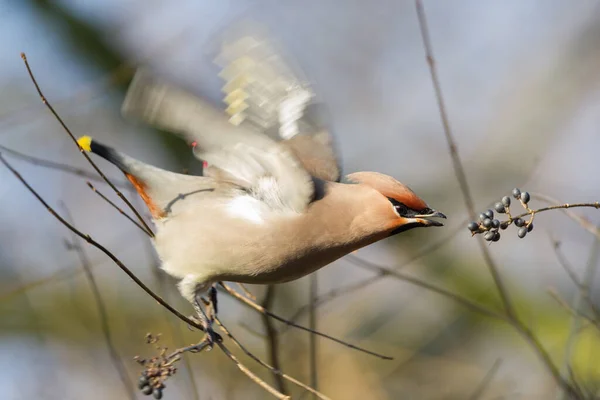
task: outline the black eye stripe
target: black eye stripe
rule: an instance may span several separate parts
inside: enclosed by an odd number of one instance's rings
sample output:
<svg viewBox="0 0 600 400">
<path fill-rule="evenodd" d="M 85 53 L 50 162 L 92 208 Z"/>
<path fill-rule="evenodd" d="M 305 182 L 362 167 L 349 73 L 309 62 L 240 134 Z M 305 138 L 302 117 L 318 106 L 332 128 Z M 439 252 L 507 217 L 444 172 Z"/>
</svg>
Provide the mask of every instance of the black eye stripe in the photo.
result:
<svg viewBox="0 0 600 400">
<path fill-rule="evenodd" d="M 410 216 L 411 212 L 414 214 L 414 211 L 408 208 L 407 206 L 400 202 L 392 198 L 388 198 L 389 200 L 393 205 L 398 215 L 403 216 Z"/>
</svg>

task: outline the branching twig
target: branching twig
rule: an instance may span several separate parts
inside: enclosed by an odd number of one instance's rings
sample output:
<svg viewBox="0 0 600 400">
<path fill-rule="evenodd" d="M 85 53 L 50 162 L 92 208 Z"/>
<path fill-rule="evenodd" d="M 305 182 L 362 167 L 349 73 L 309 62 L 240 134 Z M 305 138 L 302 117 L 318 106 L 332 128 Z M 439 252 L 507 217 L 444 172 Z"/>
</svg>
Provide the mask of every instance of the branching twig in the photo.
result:
<svg viewBox="0 0 600 400">
<path fill-rule="evenodd" d="M 80 146 L 76 138 L 62 119 L 54 109 L 42 92 L 32 71 L 27 60 L 25 53 L 21 53 L 21 57 L 24 62 L 30 77 L 43 103 L 50 111 L 73 141 L 81 153 L 100 176 L 115 192 L 132 211 L 136 216 L 138 220 L 153 237 L 152 231 L 141 215 L 122 193 L 105 175 L 86 152 Z"/>
<path fill-rule="evenodd" d="M 484 377 L 473 393 L 469 396 L 469 400 L 476 400 L 482 397 L 483 393 L 487 388 L 498 370 L 502 362 L 502 359 L 497 359 L 489 370 Z"/>
<path fill-rule="evenodd" d="M 441 87 L 438 76 L 422 0 L 415 0 L 417 15 L 430 72 L 447 143 L 455 174 L 459 184 L 467 210 L 471 219 L 475 220 L 476 215 L 474 203 L 465 173 L 450 126 L 442 94 Z M 513 327 L 527 340 L 538 355 L 559 386 L 570 393 L 578 395 L 576 388 L 572 387 L 568 381 L 564 380 L 558 368 L 554 363 L 549 354 L 528 326 L 521 322 L 511 301 L 503 280 L 487 246 L 480 237 L 478 243 L 484 259 L 500 295 L 508 319 Z"/>
<path fill-rule="evenodd" d="M 47 211 L 72 232 L 101 251 L 106 255 L 141 288 L 155 300 L 164 307 L 176 316 L 183 321 L 196 328 L 202 330 L 202 326 L 189 318 L 182 314 L 165 301 L 148 287 L 111 252 L 102 245 L 94 240 L 91 236 L 80 231 L 68 222 L 55 211 L 28 183 L 6 160 L 0 153 L 0 162 L 6 166 L 13 174 L 36 198 L 46 209 Z"/>
<path fill-rule="evenodd" d="M 125 217 L 148 236 L 152 237 L 152 234 L 130 216 L 123 210 L 114 203 L 98 190 L 88 181 L 87 184 L 89 188 L 106 202 L 111 206 L 116 209 L 119 213 Z"/>
<path fill-rule="evenodd" d="M 279 316 L 241 295 L 221 281 L 220 284 L 226 291 L 228 293 L 247 306 L 262 314 L 265 314 L 287 325 L 293 326 L 298 329 L 306 331 L 325 338 L 350 348 L 382 359 L 391 360 L 394 358 L 370 351 L 331 336 L 317 331 L 311 331 L 310 329 L 294 323 Z"/>
<path fill-rule="evenodd" d="M 237 367 L 253 381 L 260 386 L 270 393 L 275 397 L 279 399 L 290 399 L 290 397 L 280 392 L 271 386 L 261 379 L 251 371 L 234 356 L 221 341 L 217 341 L 217 344 L 224 353 L 235 363 Z"/>
<path fill-rule="evenodd" d="M 557 209 L 563 209 L 566 215 L 568 216 L 576 222 L 583 228 L 592 234 L 599 238 L 600 238 L 600 229 L 592 223 L 586 219 L 580 216 L 573 212 L 568 210 L 569 208 L 580 207 L 592 207 L 597 209 L 600 208 L 600 205 L 597 201 L 593 203 L 579 203 L 571 204 L 567 203 L 559 206 L 554 206 L 548 207 L 542 210 Z M 559 201 L 549 196 L 537 193 L 531 195 L 533 197 L 545 202 L 550 203 L 560 203 Z"/>
<path fill-rule="evenodd" d="M 91 269 L 91 264 L 84 249 L 79 243 L 79 239 L 75 233 L 72 233 L 71 245 L 78 255 L 81 265 L 91 289 L 94 300 L 96 304 L 102 332 L 107 346 L 112 363 L 116 370 L 125 388 L 127 395 L 131 400 L 137 398 L 132 384 L 128 376 L 127 371 L 117 350 L 112 341 L 106 308 L 101 294 Z M 73 224 L 73 219 L 67 207 L 63 203 L 63 207 L 65 214 L 65 219 L 71 224 Z"/>
<path fill-rule="evenodd" d="M 257 362 L 271 371 L 275 375 L 280 376 L 285 379 L 312 393 L 318 397 L 323 400 L 330 400 L 329 398 L 316 390 L 307 385 L 284 373 L 279 369 L 264 362 L 257 357 L 245 348 L 227 329 L 218 318 L 214 318 L 216 322 L 223 331 L 244 353 Z"/>
</svg>

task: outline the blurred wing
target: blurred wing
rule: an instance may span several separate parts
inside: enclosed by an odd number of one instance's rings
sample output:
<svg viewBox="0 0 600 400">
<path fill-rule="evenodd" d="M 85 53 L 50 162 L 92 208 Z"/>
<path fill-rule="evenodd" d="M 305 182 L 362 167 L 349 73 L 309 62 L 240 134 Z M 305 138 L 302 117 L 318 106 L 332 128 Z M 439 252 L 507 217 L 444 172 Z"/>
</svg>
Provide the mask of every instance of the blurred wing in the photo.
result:
<svg viewBox="0 0 600 400">
<path fill-rule="evenodd" d="M 140 119 L 145 122 L 180 135 L 190 142 L 196 142 L 195 153 L 197 157 L 215 166 L 228 179 L 244 188 L 252 195 L 267 203 L 275 209 L 304 211 L 312 199 L 314 188 L 311 177 L 303 168 L 291 151 L 258 131 L 248 124 L 237 126 L 230 124 L 226 115 L 206 101 L 182 89 L 158 80 L 147 71 L 139 69 L 129 87 L 122 108 L 123 115 Z"/>
<path fill-rule="evenodd" d="M 221 41 L 216 51 L 215 63 L 222 68 L 219 75 L 225 82 L 222 90 L 225 95 L 224 100 L 227 105 L 226 111 L 232 124 L 239 125 L 250 123 L 274 139 L 279 140 L 295 155 L 310 174 L 321 179 L 338 181 L 341 174 L 332 139 L 326 123 L 324 106 L 316 102 L 314 92 L 306 79 L 300 78 L 300 73 L 293 70 L 258 25 L 245 21 L 228 28 L 221 36 Z"/>
</svg>

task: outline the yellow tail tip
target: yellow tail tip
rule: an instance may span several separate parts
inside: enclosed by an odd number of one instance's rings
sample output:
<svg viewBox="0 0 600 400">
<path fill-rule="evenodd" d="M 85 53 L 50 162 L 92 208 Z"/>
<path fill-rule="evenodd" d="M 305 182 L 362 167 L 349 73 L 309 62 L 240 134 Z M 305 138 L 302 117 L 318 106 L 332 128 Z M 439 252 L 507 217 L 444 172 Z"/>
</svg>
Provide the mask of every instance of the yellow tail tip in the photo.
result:
<svg viewBox="0 0 600 400">
<path fill-rule="evenodd" d="M 88 152 L 91 152 L 91 146 L 92 138 L 89 136 L 81 136 L 77 141 L 77 142 L 82 149 Z"/>
</svg>

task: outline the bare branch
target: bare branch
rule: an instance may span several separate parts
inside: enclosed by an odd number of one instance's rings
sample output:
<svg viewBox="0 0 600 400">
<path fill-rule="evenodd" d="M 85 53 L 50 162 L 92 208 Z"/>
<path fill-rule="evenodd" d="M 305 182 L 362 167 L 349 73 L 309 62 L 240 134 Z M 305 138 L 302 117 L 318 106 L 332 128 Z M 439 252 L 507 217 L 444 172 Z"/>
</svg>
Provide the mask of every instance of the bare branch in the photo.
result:
<svg viewBox="0 0 600 400">
<path fill-rule="evenodd" d="M 290 399 L 290 397 L 278 391 L 274 388 L 261 379 L 251 371 L 234 356 L 221 341 L 216 341 L 217 344 L 220 348 L 237 366 L 237 367 L 253 381 L 275 397 L 279 399 Z"/>
<path fill-rule="evenodd" d="M 219 284 L 232 296 L 247 306 L 262 314 L 265 314 L 287 325 L 289 325 L 301 330 L 307 331 L 335 342 L 352 349 L 386 360 L 391 360 L 394 358 L 373 352 L 346 342 L 326 334 L 317 331 L 313 331 L 308 328 L 302 326 L 294 323 L 279 316 L 241 295 L 222 282 Z"/>
<path fill-rule="evenodd" d="M 318 397 L 323 400 L 330 400 L 328 397 L 307 385 L 284 373 L 279 369 L 272 366 L 264 362 L 257 357 L 245 348 L 227 329 L 217 317 L 215 320 L 225 334 L 227 336 L 247 355 L 254 360 L 271 371 L 274 374 L 280 376 L 285 379 L 295 384 Z"/>
<path fill-rule="evenodd" d="M 132 399 L 136 399 L 136 397 L 133 385 L 127 374 L 126 368 L 115 346 L 112 341 L 108 320 L 108 316 L 104 302 L 98 286 L 96 282 L 91 268 L 91 264 L 82 246 L 80 245 L 78 236 L 72 233 L 71 245 L 76 252 L 78 256 L 83 270 L 90 287 L 97 309 L 102 331 L 112 363 L 116 370 L 122 382 L 127 393 L 128 398 Z M 63 203 L 63 207 L 65 214 L 65 219 L 71 224 L 73 224 L 73 219 L 67 207 Z"/>
<path fill-rule="evenodd" d="M 86 182 L 89 188 L 111 206 L 116 209 L 119 213 L 125 217 L 137 227 L 147 235 L 151 237 L 153 236 L 152 232 L 148 231 L 124 211 L 93 186 L 90 182 Z"/>
<path fill-rule="evenodd" d="M 450 125 L 444 102 L 435 62 L 425 13 L 422 0 L 415 0 L 417 15 L 428 64 L 447 143 L 455 174 L 459 184 L 467 210 L 471 219 L 475 220 L 476 213 L 474 203 L 464 169 Z M 509 321 L 514 328 L 527 340 L 538 355 L 559 386 L 569 393 L 578 394 L 575 388 L 570 385 L 563 377 L 547 351 L 528 326 L 521 322 L 511 301 L 507 289 L 488 248 L 482 238 L 478 238 L 477 242 L 502 300 L 503 305 Z"/>
<path fill-rule="evenodd" d="M 132 211 L 140 222 L 148 232 L 153 232 L 146 223 L 142 216 L 122 193 L 104 174 L 92 160 L 85 150 L 82 149 L 76 138 L 46 98 L 40 88 L 34 75 L 33 74 L 26 57 L 25 53 L 21 53 L 21 58 L 23 59 L 29 75 L 44 105 L 48 108 L 75 144 L 85 158 L 101 177 Z"/>
<path fill-rule="evenodd" d="M 283 393 L 289 393 L 283 380 L 280 374 L 275 373 L 275 371 L 282 371 L 279 354 L 279 346 L 278 333 L 273 325 L 273 322 L 266 313 L 261 315 L 266 334 L 266 338 L 268 346 L 267 349 L 268 357 L 274 369 L 273 373 L 276 385 L 278 390 Z M 266 293 L 261 305 L 265 308 L 270 308 L 275 294 L 275 285 L 267 285 Z"/>
<path fill-rule="evenodd" d="M 0 162 L 6 166 L 13 174 L 36 198 L 46 209 L 47 211 L 72 232 L 101 251 L 106 255 L 141 288 L 155 300 L 164 307 L 176 316 L 183 321 L 196 328 L 202 330 L 202 326 L 189 318 L 182 314 L 165 301 L 148 287 L 111 252 L 102 245 L 96 241 L 89 235 L 82 232 L 69 223 L 54 210 L 27 182 L 6 160 L 0 153 Z"/>
</svg>

